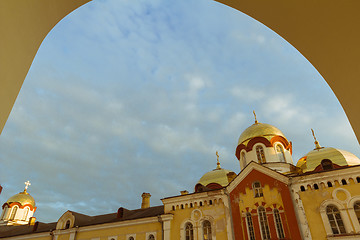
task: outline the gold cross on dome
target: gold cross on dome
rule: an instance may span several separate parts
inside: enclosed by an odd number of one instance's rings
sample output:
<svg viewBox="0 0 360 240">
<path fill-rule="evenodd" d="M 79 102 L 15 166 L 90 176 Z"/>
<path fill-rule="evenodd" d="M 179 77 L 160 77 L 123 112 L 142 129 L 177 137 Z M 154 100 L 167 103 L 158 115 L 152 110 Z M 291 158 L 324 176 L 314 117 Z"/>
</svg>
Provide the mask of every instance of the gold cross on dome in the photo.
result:
<svg viewBox="0 0 360 240">
<path fill-rule="evenodd" d="M 219 156 L 218 151 L 216 151 L 217 161 L 217 169 L 220 169 L 221 168 L 219 160 Z"/>
<path fill-rule="evenodd" d="M 255 111 L 254 109 L 253 112 L 255 119 L 255 124 L 257 124 L 258 123 L 257 118 Z"/>
<path fill-rule="evenodd" d="M 29 181 L 26 181 L 25 183 L 26 187 L 25 185 L 25 192 L 31 184 Z"/>
</svg>

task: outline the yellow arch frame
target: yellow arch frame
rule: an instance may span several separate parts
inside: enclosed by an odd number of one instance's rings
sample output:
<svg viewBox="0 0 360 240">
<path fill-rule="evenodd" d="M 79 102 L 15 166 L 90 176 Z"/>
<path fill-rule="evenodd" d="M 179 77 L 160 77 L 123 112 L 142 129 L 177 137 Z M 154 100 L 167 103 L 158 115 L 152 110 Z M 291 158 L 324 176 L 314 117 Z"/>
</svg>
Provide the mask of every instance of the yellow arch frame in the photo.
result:
<svg viewBox="0 0 360 240">
<path fill-rule="evenodd" d="M 360 0 L 341 1 L 337 0 L 318 0 L 314 1 L 286 0 L 217 0 L 217 1 L 240 11 L 263 23 L 283 37 L 308 59 L 325 79 L 339 100 L 348 118 L 359 141 L 360 141 L 360 107 L 356 104 L 360 103 L 360 45 L 360 33 L 357 29 L 360 25 L 360 16 L 357 12 L 360 8 Z M 71 12 L 91 0 L 3 0 L 0 4 L 0 44 L 1 48 L 0 59 L 0 134 L 4 126 L 32 62 L 44 38 L 58 22 Z"/>
</svg>

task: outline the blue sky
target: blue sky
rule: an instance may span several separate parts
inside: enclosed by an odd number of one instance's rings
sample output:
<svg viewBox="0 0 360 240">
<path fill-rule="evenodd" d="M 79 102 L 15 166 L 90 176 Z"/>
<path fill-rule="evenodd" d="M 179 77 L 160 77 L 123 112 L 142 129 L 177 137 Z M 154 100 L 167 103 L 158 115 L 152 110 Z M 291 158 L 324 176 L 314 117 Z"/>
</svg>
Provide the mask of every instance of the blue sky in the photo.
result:
<svg viewBox="0 0 360 240">
<path fill-rule="evenodd" d="M 252 109 L 257 111 L 258 121 L 275 125 L 293 142 L 293 162 L 314 148 L 310 128 L 314 129 L 321 145 L 340 148 L 360 155 L 359 145 L 344 113 L 334 94 L 314 67 L 294 48 L 283 39 L 260 23 L 241 13 L 214 1 L 168 0 L 139 1 L 97 0 L 85 5 L 65 18 L 51 31 L 42 44 L 27 76 L 11 114 L 0 137 L 0 156 L 2 172 L 0 179 L 4 189 L 0 197 L 1 202 L 5 202 L 9 197 L 23 190 L 25 181 L 30 180 L 32 184 L 29 189 L 37 204 L 36 220 L 45 222 L 56 221 L 65 211 L 70 210 L 92 215 L 114 212 L 120 207 L 131 209 L 140 208 L 142 192 L 151 192 L 151 205 L 159 205 L 161 198 L 176 195 L 182 190 L 192 191 L 198 179 L 206 172 L 216 168 L 216 151 L 219 151 L 222 167 L 239 173 L 240 169 L 235 153 L 238 137 L 253 121 Z"/>
</svg>

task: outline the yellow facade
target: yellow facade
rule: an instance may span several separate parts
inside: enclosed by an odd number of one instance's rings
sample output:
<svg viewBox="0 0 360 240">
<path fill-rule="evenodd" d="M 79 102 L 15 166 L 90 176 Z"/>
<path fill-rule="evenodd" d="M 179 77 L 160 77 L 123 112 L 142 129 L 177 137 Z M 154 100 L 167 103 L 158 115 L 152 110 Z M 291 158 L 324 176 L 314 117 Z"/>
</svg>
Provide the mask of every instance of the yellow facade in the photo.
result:
<svg viewBox="0 0 360 240">
<path fill-rule="evenodd" d="M 357 234 L 360 230 L 359 221 L 354 210 L 354 205 L 356 202 L 360 203 L 360 170 L 359 166 L 341 169 L 336 169 L 330 172 L 314 173 L 300 179 L 295 178 L 296 186 L 297 204 L 300 204 L 304 211 L 307 221 L 307 225 L 311 233 L 312 239 L 330 239 L 336 235 L 346 235 Z M 330 210 L 333 206 L 337 208 L 342 221 L 333 225 L 334 230 L 332 228 L 331 221 L 329 220 Z M 358 235 L 353 238 L 347 236 L 347 239 L 356 239 Z M 342 224 L 343 226 L 343 233 L 341 232 Z M 332 231 L 340 231 L 336 234 Z"/>
<path fill-rule="evenodd" d="M 165 213 L 173 215 L 173 219 L 171 222 L 171 228 L 170 239 L 175 240 L 185 240 L 185 230 L 187 222 L 193 225 L 195 239 L 203 239 L 204 232 L 203 227 L 204 221 L 208 221 L 211 223 L 212 235 L 212 239 L 232 239 L 231 226 L 229 211 L 228 198 L 222 189 L 220 190 L 215 190 L 207 192 L 188 194 L 162 199 L 165 209 Z"/>
</svg>

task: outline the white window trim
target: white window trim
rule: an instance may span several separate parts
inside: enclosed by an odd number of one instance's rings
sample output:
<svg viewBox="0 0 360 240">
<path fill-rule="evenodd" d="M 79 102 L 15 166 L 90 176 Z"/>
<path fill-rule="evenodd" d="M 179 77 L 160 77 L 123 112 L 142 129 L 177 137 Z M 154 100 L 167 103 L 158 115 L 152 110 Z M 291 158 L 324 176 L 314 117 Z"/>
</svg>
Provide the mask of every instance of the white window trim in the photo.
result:
<svg viewBox="0 0 360 240">
<path fill-rule="evenodd" d="M 261 164 L 266 163 L 267 163 L 267 158 L 266 154 L 267 156 L 265 149 L 267 148 L 264 144 L 260 143 L 258 143 L 254 145 L 253 148 L 253 149 L 255 153 L 257 163 Z M 260 163 L 257 155 L 257 151 L 256 150 L 258 146 L 262 147 L 264 154 L 265 161 L 263 162 L 261 161 Z"/>
<path fill-rule="evenodd" d="M 241 166 L 243 170 L 247 165 L 246 156 L 246 150 L 242 150 L 240 154 L 240 161 L 242 165 L 243 166 Z"/>
<path fill-rule="evenodd" d="M 131 237 L 135 238 L 133 239 L 136 240 L 136 234 L 127 234 L 126 236 L 126 240 L 129 240 L 130 236 Z"/>
<path fill-rule="evenodd" d="M 264 239 L 264 237 L 262 233 L 261 219 L 260 218 L 259 209 L 260 207 L 264 208 L 265 211 L 264 211 L 266 218 L 267 225 L 269 230 L 270 240 L 271 238 L 271 234 L 269 222 L 267 214 L 268 215 L 267 211 L 266 213 L 266 208 L 262 206 L 259 206 L 257 209 L 258 218 L 259 228 L 261 236 L 261 239 Z"/>
<path fill-rule="evenodd" d="M 278 230 L 276 223 L 275 210 L 276 209 L 278 210 L 278 212 L 279 216 L 282 229 L 284 236 L 285 239 L 286 237 L 284 229 L 283 221 L 281 217 L 281 213 L 279 209 L 276 208 L 275 208 L 274 207 L 273 212 L 274 223 L 277 235 L 277 238 L 280 239 L 279 233 Z"/>
<path fill-rule="evenodd" d="M 254 235 L 255 238 L 255 234 L 254 221 L 253 221 L 251 212 L 246 212 L 244 215 L 245 215 L 246 228 L 247 230 L 248 239 L 252 239 L 250 237 L 249 225 L 248 224 L 247 213 L 249 213 L 251 216 L 252 223 Z"/>
<path fill-rule="evenodd" d="M 360 233 L 360 225 L 355 212 L 354 207 L 355 202 L 360 201 L 360 196 L 353 196 L 349 201 L 347 207 L 348 205 L 348 212 L 350 216 L 350 218 L 352 222 L 355 229 L 355 232 Z"/>
<path fill-rule="evenodd" d="M 285 151 L 285 147 L 280 143 L 278 142 L 274 145 L 275 149 L 275 153 L 276 153 L 279 160 L 279 162 L 284 162 L 284 163 L 288 162 L 286 160 Z M 279 153 L 277 150 L 277 146 L 280 146 L 282 150 L 283 151 Z M 285 161 L 281 161 L 280 156 L 281 154 L 283 158 L 284 160 Z"/>
<path fill-rule="evenodd" d="M 157 239 L 157 237 L 156 232 L 149 232 L 147 233 L 146 234 L 146 240 L 148 240 L 150 235 L 152 234 L 155 238 L 155 240 Z"/>
<path fill-rule="evenodd" d="M 333 199 L 328 199 L 330 200 L 325 200 L 320 206 L 320 214 L 323 221 L 323 224 L 327 235 L 333 235 L 333 234 L 329 221 L 326 211 L 326 207 L 329 205 L 333 205 L 337 207 L 339 209 L 340 215 L 342 219 L 345 229 L 346 233 L 349 233 L 353 231 L 351 225 L 351 223 L 346 210 L 343 205 L 339 202 Z"/>
<path fill-rule="evenodd" d="M 197 226 L 196 227 L 195 222 L 190 219 L 187 219 L 183 221 L 180 228 L 180 238 L 181 240 L 185 240 L 185 227 L 187 223 L 191 223 L 193 226 L 193 230 L 194 240 L 195 240 L 197 235 L 198 235 Z"/>
<path fill-rule="evenodd" d="M 216 236 L 215 232 L 216 232 L 214 221 L 211 217 L 207 216 L 205 217 L 204 218 L 200 220 L 200 229 L 198 239 L 203 240 L 203 236 L 204 234 L 203 229 L 203 225 L 204 221 L 209 221 L 211 226 L 211 234 L 212 240 L 216 240 Z"/>
</svg>

